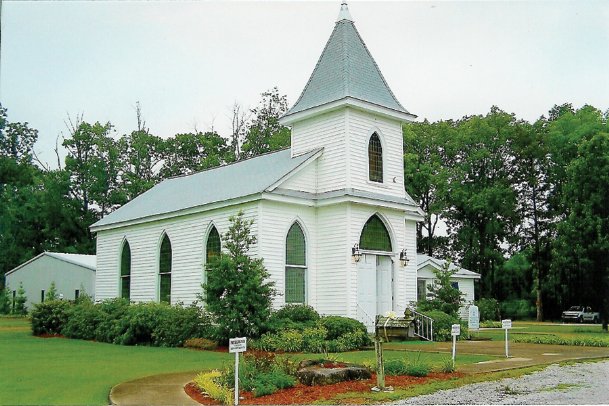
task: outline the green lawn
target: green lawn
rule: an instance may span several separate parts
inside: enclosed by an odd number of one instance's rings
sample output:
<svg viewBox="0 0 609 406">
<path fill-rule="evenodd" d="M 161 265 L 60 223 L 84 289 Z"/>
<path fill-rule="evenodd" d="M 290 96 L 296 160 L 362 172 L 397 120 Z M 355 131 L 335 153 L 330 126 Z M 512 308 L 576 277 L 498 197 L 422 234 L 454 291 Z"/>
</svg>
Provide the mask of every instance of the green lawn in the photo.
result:
<svg viewBox="0 0 609 406">
<path fill-rule="evenodd" d="M 510 335 L 552 335 L 563 338 L 583 338 L 588 337 L 604 339 L 609 339 L 609 334 L 603 331 L 600 325 L 590 325 L 568 324 L 550 323 L 528 322 L 513 322 L 513 328 L 509 332 Z M 480 337 L 486 337 L 495 340 L 504 340 L 505 334 L 503 329 L 491 329 L 489 330 L 482 330 L 478 333 Z"/>
<path fill-rule="evenodd" d="M 131 347 L 85 341 L 56 338 L 45 339 L 32 336 L 29 321 L 9 318 L 0 318 L 0 381 L 2 385 L 0 392 L 0 404 L 59 404 L 64 405 L 107 404 L 110 388 L 121 382 L 149 375 L 192 370 L 201 370 L 221 367 L 223 363 L 232 360 L 230 354 L 171 348 Z"/>
<path fill-rule="evenodd" d="M 0 381 L 2 385 L 0 392 L 0 404 L 53 404 L 58 405 L 107 404 L 110 388 L 118 383 L 150 375 L 174 372 L 208 370 L 232 363 L 233 354 L 199 351 L 177 348 L 166 348 L 123 346 L 79 340 L 56 338 L 40 338 L 32 336 L 28 319 L 0 318 L 0 359 L 2 363 L 0 370 Z M 420 357 L 420 361 L 430 364 L 434 368 L 439 367 L 446 358 L 446 354 L 386 350 L 385 359 L 402 358 L 412 361 Z M 361 351 L 331 355 L 339 360 L 373 365 L 375 361 L 374 351 Z M 482 361 L 492 358 L 483 356 L 459 356 L 459 364 Z M 295 359 L 320 358 L 322 354 L 294 354 Z"/>
</svg>

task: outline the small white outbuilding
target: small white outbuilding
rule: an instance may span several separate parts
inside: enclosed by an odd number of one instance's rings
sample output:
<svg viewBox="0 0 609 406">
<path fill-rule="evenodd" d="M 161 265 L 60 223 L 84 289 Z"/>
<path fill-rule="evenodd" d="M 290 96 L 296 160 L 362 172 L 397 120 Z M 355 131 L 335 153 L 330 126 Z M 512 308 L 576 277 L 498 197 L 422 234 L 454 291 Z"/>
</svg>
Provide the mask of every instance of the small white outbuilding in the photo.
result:
<svg viewBox="0 0 609 406">
<path fill-rule="evenodd" d="M 475 300 L 474 287 L 474 281 L 480 280 L 480 274 L 461 268 L 452 263 L 449 266 L 449 270 L 455 271 L 451 278 L 451 283 L 454 287 L 459 289 L 464 295 L 464 305 L 459 309 L 460 317 L 464 319 L 468 317 L 468 306 L 472 304 Z M 433 284 L 436 279 L 434 271 L 441 270 L 446 266 L 446 261 L 418 253 L 417 256 L 417 295 L 419 300 L 426 298 L 428 291 L 428 286 Z"/>
<path fill-rule="evenodd" d="M 6 273 L 6 284 L 14 297 L 21 283 L 24 287 L 27 297 L 26 308 L 31 309 L 33 305 L 44 301 L 51 285 L 54 281 L 57 294 L 68 300 L 73 300 L 84 294 L 95 296 L 95 281 L 96 255 L 86 255 L 48 252 L 44 252 Z"/>
</svg>

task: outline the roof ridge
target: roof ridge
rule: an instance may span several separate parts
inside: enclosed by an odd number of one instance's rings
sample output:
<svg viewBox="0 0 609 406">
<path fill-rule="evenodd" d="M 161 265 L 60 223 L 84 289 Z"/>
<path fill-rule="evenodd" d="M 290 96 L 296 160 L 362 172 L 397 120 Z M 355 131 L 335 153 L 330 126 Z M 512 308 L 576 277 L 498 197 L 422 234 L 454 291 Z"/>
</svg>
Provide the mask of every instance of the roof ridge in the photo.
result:
<svg viewBox="0 0 609 406">
<path fill-rule="evenodd" d="M 366 44 L 359 32 L 352 22 L 352 25 L 364 48 L 370 58 L 386 88 L 398 106 L 408 113 L 410 114 L 401 104 L 391 89 L 384 76 L 374 57 L 373 57 Z"/>
<path fill-rule="evenodd" d="M 163 182 L 167 180 L 192 176 L 205 172 L 217 169 L 222 168 L 245 162 L 271 154 L 282 152 L 291 148 L 290 146 L 273 151 L 269 151 L 258 155 L 235 161 L 218 165 L 213 167 L 207 168 L 188 174 L 183 174 L 171 176 L 164 179 L 161 181 Z"/>
</svg>

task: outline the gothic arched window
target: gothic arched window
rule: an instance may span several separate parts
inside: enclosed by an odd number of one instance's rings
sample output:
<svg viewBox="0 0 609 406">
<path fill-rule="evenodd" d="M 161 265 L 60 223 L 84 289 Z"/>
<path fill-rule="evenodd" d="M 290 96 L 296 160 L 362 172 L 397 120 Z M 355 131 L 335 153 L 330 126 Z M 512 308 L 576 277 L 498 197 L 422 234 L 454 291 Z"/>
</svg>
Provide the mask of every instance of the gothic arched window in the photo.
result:
<svg viewBox="0 0 609 406">
<path fill-rule="evenodd" d="M 369 140 L 368 151 L 369 180 L 375 182 L 383 183 L 383 156 L 382 147 L 379 136 L 375 133 L 373 133 Z"/>
<path fill-rule="evenodd" d="M 296 221 L 289 229 L 286 239 L 286 256 L 285 279 L 285 303 L 306 303 L 306 272 L 307 268 L 306 261 L 306 243 L 303 231 L 299 224 Z"/>
<path fill-rule="evenodd" d="M 165 233 L 161 244 L 159 258 L 159 301 L 164 302 L 171 303 L 171 283 L 172 261 L 172 252 L 171 243 L 169 237 Z"/>
<path fill-rule="evenodd" d="M 360 249 L 376 251 L 381 251 L 392 252 L 392 247 L 389 233 L 382 220 L 377 215 L 373 215 L 365 224 L 361 233 L 359 245 Z"/>
<path fill-rule="evenodd" d="M 131 263 L 131 257 L 130 246 L 127 240 L 125 240 L 122 247 L 120 267 L 120 288 L 119 286 L 120 297 L 130 300 L 130 285 Z"/>
</svg>

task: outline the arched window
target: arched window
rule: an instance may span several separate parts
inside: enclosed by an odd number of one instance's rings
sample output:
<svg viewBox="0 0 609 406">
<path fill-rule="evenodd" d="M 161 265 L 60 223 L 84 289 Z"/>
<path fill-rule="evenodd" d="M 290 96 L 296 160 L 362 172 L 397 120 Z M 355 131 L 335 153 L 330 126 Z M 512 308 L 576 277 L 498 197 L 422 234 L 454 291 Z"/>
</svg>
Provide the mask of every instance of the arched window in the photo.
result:
<svg viewBox="0 0 609 406">
<path fill-rule="evenodd" d="M 160 250 L 159 261 L 159 298 L 161 302 L 171 303 L 171 283 L 172 261 L 172 252 L 171 243 L 168 236 L 165 234 L 162 241 Z"/>
<path fill-rule="evenodd" d="M 388 231 L 381 219 L 377 215 L 373 215 L 365 224 L 361 233 L 359 245 L 360 249 L 391 252 L 392 248 L 390 236 Z"/>
<path fill-rule="evenodd" d="M 221 250 L 221 242 L 220 235 L 215 226 L 213 226 L 208 234 L 206 246 L 206 265 L 215 258 L 219 257 Z"/>
<path fill-rule="evenodd" d="M 382 146 L 379 138 L 377 134 L 374 132 L 370 138 L 368 147 L 369 171 L 369 180 L 375 182 L 383 183 L 383 159 Z"/>
<path fill-rule="evenodd" d="M 131 263 L 131 258 L 130 245 L 126 239 L 123 244 L 121 256 L 120 269 L 120 297 L 130 300 L 130 285 Z"/>
<path fill-rule="evenodd" d="M 306 292 L 305 288 L 306 272 L 307 268 L 306 263 L 306 244 L 304 234 L 299 224 L 295 222 L 289 230 L 286 239 L 286 257 L 285 280 L 285 303 L 306 303 Z"/>
</svg>

